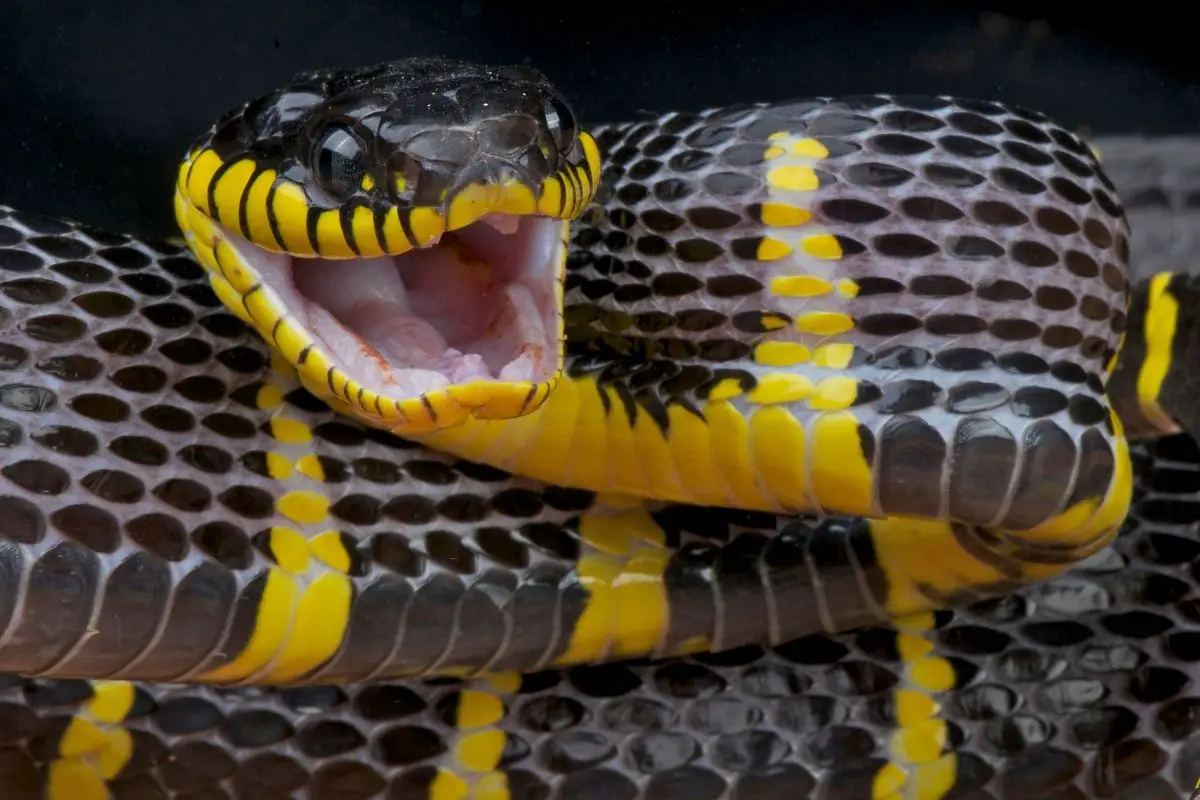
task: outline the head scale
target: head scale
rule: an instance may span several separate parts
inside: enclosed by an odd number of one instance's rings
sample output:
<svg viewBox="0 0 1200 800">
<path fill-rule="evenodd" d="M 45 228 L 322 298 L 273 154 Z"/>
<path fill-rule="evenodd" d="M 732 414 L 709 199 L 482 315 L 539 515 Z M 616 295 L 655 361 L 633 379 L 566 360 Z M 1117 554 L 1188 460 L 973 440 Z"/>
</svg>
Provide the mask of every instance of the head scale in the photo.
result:
<svg viewBox="0 0 1200 800">
<path fill-rule="evenodd" d="M 297 367 L 304 385 L 337 407 L 376 425 L 408 433 L 456 424 L 469 416 L 514 417 L 536 410 L 563 369 L 561 306 L 568 222 L 582 214 L 598 188 L 600 161 L 596 142 L 579 128 L 571 106 L 539 72 L 523 66 L 491 67 L 447 59 L 415 58 L 363 68 L 310 71 L 223 116 L 190 150 L 179 171 L 175 211 L 188 244 L 208 271 L 218 297 Z"/>
<path fill-rule="evenodd" d="M 227 165 L 246 158 L 302 188 L 310 209 L 327 210 L 364 206 L 376 211 L 389 207 L 431 207 L 446 211 L 450 200 L 468 185 L 515 183 L 536 191 L 545 181 L 587 165 L 575 114 L 568 102 L 537 70 L 521 66 L 489 67 L 449 59 L 419 58 L 385 63 L 365 68 L 312 71 L 296 75 L 288 84 L 227 114 L 191 148 L 194 154 L 209 148 Z"/>
</svg>

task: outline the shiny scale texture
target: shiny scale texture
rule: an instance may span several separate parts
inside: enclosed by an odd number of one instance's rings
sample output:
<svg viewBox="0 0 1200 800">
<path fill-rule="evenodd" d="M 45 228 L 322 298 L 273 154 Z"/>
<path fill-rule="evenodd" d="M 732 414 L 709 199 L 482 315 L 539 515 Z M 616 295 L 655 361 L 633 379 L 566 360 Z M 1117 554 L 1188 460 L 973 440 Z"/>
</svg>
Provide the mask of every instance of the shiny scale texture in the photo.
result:
<svg viewBox="0 0 1200 800">
<path fill-rule="evenodd" d="M 0 341 L 0 436 L 6 589 L 0 667 L 40 677 L 10 680 L 0 699 L 0 775 L 13 797 L 38 797 L 47 783 L 57 800 L 83 760 L 117 767 L 108 788 L 117 797 L 459 797 L 456 786 L 482 797 L 656 798 L 888 797 L 888 787 L 950 797 L 1155 797 L 1192 783 L 1199 760 L 1191 734 L 1190 564 L 1200 553 L 1186 533 L 1200 454 L 1177 438 L 1138 455 L 1141 496 L 1125 537 L 1064 578 L 938 616 L 928 624 L 834 636 L 818 632 L 830 620 L 800 606 L 832 608 L 837 628 L 868 624 L 882 601 L 868 534 L 856 520 L 792 521 L 756 514 L 669 506 L 652 511 L 676 569 L 663 568 L 672 614 L 667 641 L 682 647 L 698 635 L 723 652 L 667 662 L 590 665 L 461 683 L 447 677 L 357 686 L 346 681 L 492 658 L 491 668 L 542 666 L 564 654 L 563 631 L 583 613 L 583 598 L 571 590 L 572 564 L 594 546 L 579 530 L 601 501 L 587 491 L 552 489 L 361 429 L 294 387 L 283 400 L 311 430 L 335 543 L 302 559 L 275 540 L 286 518 L 262 392 L 269 379 L 270 356 L 216 300 L 197 265 L 180 252 L 5 209 L 0 236 L 5 341 Z M 126 696 L 123 684 L 70 681 L 70 674 L 171 680 L 226 666 L 250 637 L 265 574 L 279 567 L 306 587 L 328 574 L 358 586 L 346 646 L 314 676 L 344 685 L 235 690 L 143 684 Z M 488 583 L 505 592 L 528 587 L 528 630 L 497 641 Z M 930 694 L 939 697 L 935 726 L 911 725 L 904 708 Z M 802 594 L 783 617 L 762 612 L 780 587 Z M 944 734 L 931 758 L 917 758 L 904 747 L 925 747 L 917 733 L 934 726 Z M 1118 325 L 1115 299 L 1095 328 L 1110 338 Z M 924 687 L 926 669 L 941 665 L 951 683 Z M 1080 365 L 1103 362 L 1106 351 L 1080 349 Z M 698 361 L 710 380 L 703 352 L 671 356 Z M 912 653 L 914 638 L 933 643 L 930 652 Z M 371 607 L 366 587 L 388 587 Z"/>
</svg>

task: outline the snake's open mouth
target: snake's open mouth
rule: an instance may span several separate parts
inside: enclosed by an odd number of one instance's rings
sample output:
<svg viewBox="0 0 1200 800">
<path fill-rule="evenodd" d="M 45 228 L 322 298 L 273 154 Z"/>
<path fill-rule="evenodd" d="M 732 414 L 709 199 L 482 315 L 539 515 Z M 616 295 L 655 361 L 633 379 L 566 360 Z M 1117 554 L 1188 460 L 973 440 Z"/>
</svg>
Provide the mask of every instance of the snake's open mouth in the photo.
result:
<svg viewBox="0 0 1200 800">
<path fill-rule="evenodd" d="M 468 226 L 442 234 L 436 242 L 400 255 L 353 259 L 296 258 L 253 247 L 239 248 L 264 285 L 275 293 L 293 321 L 306 330 L 340 370 L 364 388 L 395 399 L 417 397 L 438 389 L 480 381 L 542 383 L 555 374 L 558 339 L 557 286 L 562 265 L 562 222 L 545 216 L 490 213 Z"/>
</svg>

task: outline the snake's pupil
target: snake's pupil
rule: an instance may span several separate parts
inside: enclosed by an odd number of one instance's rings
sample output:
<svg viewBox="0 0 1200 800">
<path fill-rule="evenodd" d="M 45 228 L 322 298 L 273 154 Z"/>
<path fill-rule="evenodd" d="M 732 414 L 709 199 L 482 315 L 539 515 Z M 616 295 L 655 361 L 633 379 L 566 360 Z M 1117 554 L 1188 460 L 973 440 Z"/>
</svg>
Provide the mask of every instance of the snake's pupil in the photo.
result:
<svg viewBox="0 0 1200 800">
<path fill-rule="evenodd" d="M 318 181 L 324 189 L 340 196 L 349 194 L 357 188 L 362 178 L 364 169 L 363 160 L 363 146 L 353 134 L 344 128 L 338 127 L 329 130 L 320 140 L 316 149 L 315 160 L 315 173 Z"/>
</svg>

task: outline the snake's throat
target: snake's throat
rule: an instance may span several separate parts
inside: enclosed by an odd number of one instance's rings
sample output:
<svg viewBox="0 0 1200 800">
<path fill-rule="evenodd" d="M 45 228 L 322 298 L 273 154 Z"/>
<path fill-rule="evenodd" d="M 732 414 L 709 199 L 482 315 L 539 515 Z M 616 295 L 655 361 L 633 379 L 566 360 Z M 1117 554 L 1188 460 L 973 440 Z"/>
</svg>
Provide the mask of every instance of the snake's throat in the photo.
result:
<svg viewBox="0 0 1200 800">
<path fill-rule="evenodd" d="M 480 381 L 543 383 L 553 377 L 557 353 L 558 286 L 563 260 L 562 221 L 542 216 L 517 216 L 493 213 L 466 227 L 443 234 L 435 244 L 400 255 L 348 260 L 297 258 L 253 248 L 249 257 L 264 286 L 271 288 L 294 321 L 306 330 L 339 368 L 365 388 L 393 397 L 416 397 L 433 390 Z"/>
</svg>

